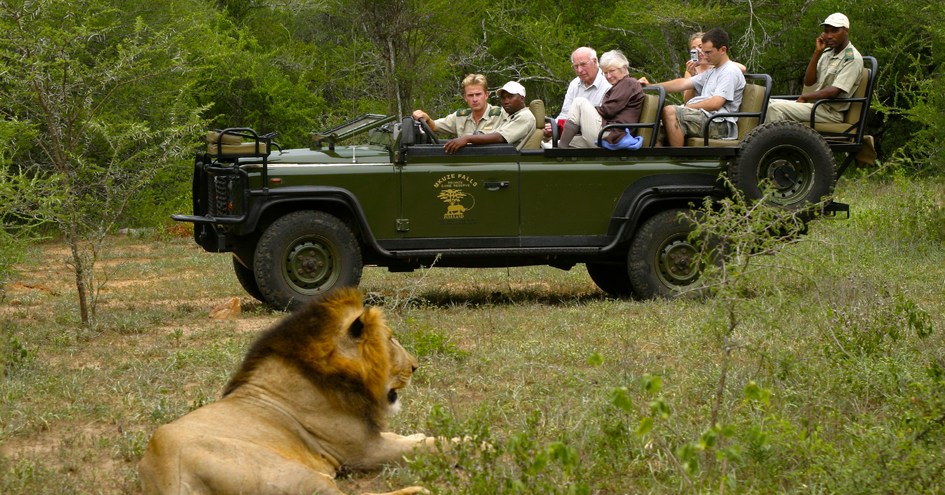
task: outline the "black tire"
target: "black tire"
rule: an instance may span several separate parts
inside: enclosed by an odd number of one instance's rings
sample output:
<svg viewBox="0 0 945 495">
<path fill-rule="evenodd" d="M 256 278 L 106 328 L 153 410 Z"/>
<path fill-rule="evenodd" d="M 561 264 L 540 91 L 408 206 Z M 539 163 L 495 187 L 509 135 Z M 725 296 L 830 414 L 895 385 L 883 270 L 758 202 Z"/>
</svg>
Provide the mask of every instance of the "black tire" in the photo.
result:
<svg viewBox="0 0 945 495">
<path fill-rule="evenodd" d="M 774 204 L 790 210 L 800 209 L 820 201 L 833 192 L 836 181 L 836 166 L 833 153 L 823 137 L 808 126 L 793 121 L 779 121 L 761 125 L 749 133 L 741 144 L 738 153 L 730 166 L 729 175 L 733 185 L 742 190 L 748 199 L 757 200 L 763 197 L 764 184 L 768 182 L 773 189 L 770 201 Z"/>
<path fill-rule="evenodd" d="M 283 216 L 271 224 L 262 235 L 256 248 L 254 259 L 254 274 L 264 301 L 276 310 L 294 309 L 318 295 L 337 287 L 357 286 L 360 280 L 363 265 L 359 245 L 352 231 L 338 218 L 327 213 L 316 211 L 297 211 Z"/>
<path fill-rule="evenodd" d="M 627 268 L 626 264 L 591 263 L 587 263 L 586 268 L 589 275 L 592 280 L 601 290 L 614 297 L 621 298 L 632 297 L 634 293 Z"/>
<path fill-rule="evenodd" d="M 235 274 L 240 284 L 247 293 L 259 301 L 264 301 L 264 298 L 255 279 L 254 271 L 241 263 L 237 257 L 233 256 L 232 261 Z"/>
<path fill-rule="evenodd" d="M 700 296 L 701 292 L 696 284 L 701 274 L 700 254 L 699 247 L 687 239 L 695 227 L 691 221 L 681 218 L 680 214 L 687 210 L 673 209 L 658 213 L 646 220 L 633 238 L 628 255 L 629 276 L 634 292 L 640 297 L 646 299 L 661 297 L 669 298 L 683 295 Z"/>
</svg>

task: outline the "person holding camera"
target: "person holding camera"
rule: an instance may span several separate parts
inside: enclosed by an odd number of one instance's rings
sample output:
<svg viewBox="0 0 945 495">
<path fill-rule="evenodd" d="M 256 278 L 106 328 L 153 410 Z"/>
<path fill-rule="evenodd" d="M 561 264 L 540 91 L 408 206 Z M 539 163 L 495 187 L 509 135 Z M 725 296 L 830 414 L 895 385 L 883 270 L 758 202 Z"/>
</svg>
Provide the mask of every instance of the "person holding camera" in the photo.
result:
<svg viewBox="0 0 945 495">
<path fill-rule="evenodd" d="M 676 147 L 683 146 L 687 136 L 703 137 L 705 122 L 717 113 L 737 112 L 742 100 L 743 92 L 746 83 L 743 73 L 728 57 L 730 39 L 727 33 L 719 28 L 713 28 L 702 36 L 702 49 L 710 66 L 708 70 L 688 78 L 683 77 L 657 84 L 669 92 L 681 92 L 691 88 L 698 94 L 683 105 L 669 105 L 663 108 L 662 117 L 668 145 Z M 736 117 L 725 117 L 710 121 L 708 128 L 708 137 L 714 139 L 733 139 L 737 137 Z"/>
<path fill-rule="evenodd" d="M 688 78 L 703 73 L 711 67 L 702 49 L 702 42 L 703 32 L 696 32 L 691 35 L 689 39 L 689 52 L 690 56 L 686 63 L 686 67 L 684 71 L 683 77 Z M 691 89 L 683 92 L 683 102 L 687 102 L 696 95 L 695 91 Z M 747 67 L 740 63 L 731 60 L 744 74 L 747 70 Z"/>
</svg>

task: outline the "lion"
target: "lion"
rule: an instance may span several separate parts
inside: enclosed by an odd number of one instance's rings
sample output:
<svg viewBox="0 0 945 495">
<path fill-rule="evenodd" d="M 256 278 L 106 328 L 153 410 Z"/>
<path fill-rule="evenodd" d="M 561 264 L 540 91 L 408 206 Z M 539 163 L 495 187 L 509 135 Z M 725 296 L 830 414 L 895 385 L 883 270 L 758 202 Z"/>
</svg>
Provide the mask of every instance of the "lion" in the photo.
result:
<svg viewBox="0 0 945 495">
<path fill-rule="evenodd" d="M 431 449 L 437 440 L 421 433 L 403 436 L 385 430 L 387 417 L 398 410 L 398 391 L 408 385 L 418 361 L 397 342 L 378 308 L 362 306 L 362 292 L 352 288 L 337 290 L 315 300 L 269 329 L 251 346 L 240 367 L 225 387 L 222 398 L 156 429 L 138 466 L 145 494 L 299 494 L 344 495 L 333 481 L 339 469 L 368 470 L 399 461 L 416 449 Z M 429 492 L 422 487 L 414 486 L 379 495 L 404 495 Z"/>
</svg>

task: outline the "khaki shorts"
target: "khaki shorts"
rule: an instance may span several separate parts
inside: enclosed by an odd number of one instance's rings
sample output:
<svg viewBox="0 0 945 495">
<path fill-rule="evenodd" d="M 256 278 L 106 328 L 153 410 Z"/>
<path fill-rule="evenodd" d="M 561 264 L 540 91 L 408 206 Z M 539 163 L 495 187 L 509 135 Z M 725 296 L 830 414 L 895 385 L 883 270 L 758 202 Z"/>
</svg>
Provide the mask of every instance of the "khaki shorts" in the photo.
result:
<svg viewBox="0 0 945 495">
<path fill-rule="evenodd" d="M 709 117 L 703 111 L 682 106 L 675 106 L 677 121 L 685 136 L 703 137 L 703 130 L 705 122 Z M 734 123 L 726 121 L 714 121 L 709 124 L 708 130 L 710 139 L 729 139 L 737 136 L 737 130 Z"/>
</svg>

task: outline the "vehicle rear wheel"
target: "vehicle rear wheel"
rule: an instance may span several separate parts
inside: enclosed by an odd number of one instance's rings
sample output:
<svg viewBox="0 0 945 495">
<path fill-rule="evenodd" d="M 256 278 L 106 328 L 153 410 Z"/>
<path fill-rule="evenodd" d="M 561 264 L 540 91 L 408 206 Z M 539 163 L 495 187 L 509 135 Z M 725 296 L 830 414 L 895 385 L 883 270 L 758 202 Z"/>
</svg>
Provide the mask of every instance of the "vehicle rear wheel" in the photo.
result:
<svg viewBox="0 0 945 495">
<path fill-rule="evenodd" d="M 630 297 L 634 294 L 626 264 L 615 263 L 615 264 L 601 263 L 587 263 L 586 268 L 589 275 L 593 282 L 602 290 L 611 296 L 621 298 Z"/>
<path fill-rule="evenodd" d="M 264 298 L 256 281 L 254 273 L 252 269 L 245 266 L 241 263 L 237 257 L 233 256 L 232 261 L 236 277 L 240 284 L 247 293 L 259 301 L 264 301 Z"/>
<path fill-rule="evenodd" d="M 754 129 L 743 141 L 737 155 L 730 166 L 729 175 L 733 184 L 746 194 L 746 198 L 756 200 L 762 198 L 767 183 L 773 189 L 770 201 L 776 205 L 793 210 L 818 202 L 831 193 L 836 182 L 836 169 L 834 156 L 828 144 L 820 134 L 806 125 L 790 121 L 779 121 L 762 125 Z"/>
<path fill-rule="evenodd" d="M 363 265 L 359 245 L 353 233 L 339 218 L 324 212 L 314 211 L 297 211 L 286 215 L 273 222 L 262 235 L 256 249 L 254 259 L 254 275 L 265 302 L 275 309 L 294 309 L 317 295 L 338 287 L 359 285 Z"/>
<path fill-rule="evenodd" d="M 685 294 L 695 296 L 702 294 L 695 285 L 701 275 L 700 247 L 689 240 L 689 235 L 695 228 L 691 220 L 681 217 L 682 209 L 671 209 L 656 214 L 645 221 L 632 240 L 628 256 L 629 276 L 634 292 L 642 298 L 673 297 Z"/>
</svg>

